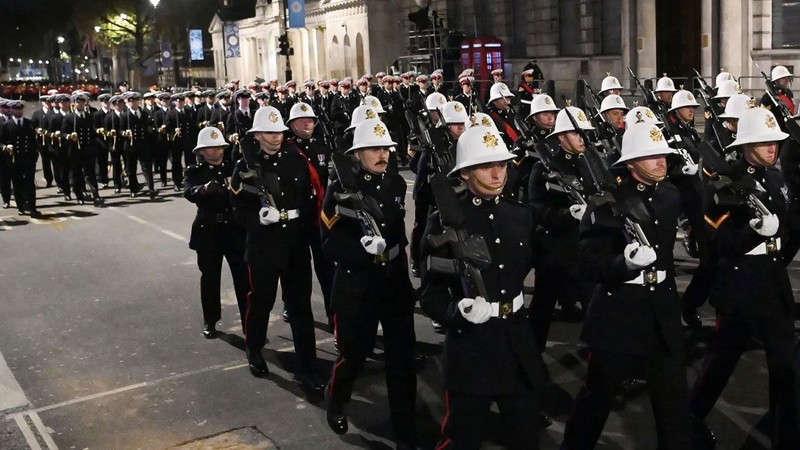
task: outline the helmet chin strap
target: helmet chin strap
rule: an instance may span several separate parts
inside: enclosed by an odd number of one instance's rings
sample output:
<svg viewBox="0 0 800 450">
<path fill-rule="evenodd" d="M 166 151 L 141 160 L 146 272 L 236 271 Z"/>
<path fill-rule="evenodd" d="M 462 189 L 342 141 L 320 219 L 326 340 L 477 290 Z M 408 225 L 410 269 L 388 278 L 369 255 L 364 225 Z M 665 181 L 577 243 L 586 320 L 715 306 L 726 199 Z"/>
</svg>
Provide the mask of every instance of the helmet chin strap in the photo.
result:
<svg viewBox="0 0 800 450">
<path fill-rule="evenodd" d="M 777 161 L 777 154 L 775 160 L 771 163 L 769 163 L 762 158 L 755 149 L 755 146 L 748 146 L 747 153 L 759 164 L 765 167 L 769 167 L 774 166 Z"/>
<path fill-rule="evenodd" d="M 666 179 L 666 175 L 662 176 L 658 176 L 647 170 L 642 166 L 640 162 L 633 162 L 634 168 L 635 166 L 639 175 L 646 179 L 657 183 L 662 181 Z"/>
</svg>

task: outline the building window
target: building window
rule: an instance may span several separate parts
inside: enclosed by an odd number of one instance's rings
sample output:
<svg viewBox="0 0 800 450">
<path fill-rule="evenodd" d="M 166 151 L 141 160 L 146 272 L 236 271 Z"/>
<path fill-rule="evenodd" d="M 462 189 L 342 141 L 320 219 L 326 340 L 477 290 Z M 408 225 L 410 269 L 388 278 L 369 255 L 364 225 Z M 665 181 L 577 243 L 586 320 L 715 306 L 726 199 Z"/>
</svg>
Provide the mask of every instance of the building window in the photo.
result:
<svg viewBox="0 0 800 450">
<path fill-rule="evenodd" d="M 559 41 L 559 52 L 560 56 L 579 56 L 580 32 L 580 15 L 579 0 L 560 0 L 558 9 Z"/>
<path fill-rule="evenodd" d="M 558 6 L 559 38 L 559 55 L 564 56 L 617 55 L 621 55 L 621 0 L 559 0 Z"/>
<path fill-rule="evenodd" d="M 797 25 L 800 20 L 800 3 L 793 1 L 784 1 L 774 0 L 772 3 L 772 44 L 773 48 L 800 48 L 800 29 Z"/>
</svg>

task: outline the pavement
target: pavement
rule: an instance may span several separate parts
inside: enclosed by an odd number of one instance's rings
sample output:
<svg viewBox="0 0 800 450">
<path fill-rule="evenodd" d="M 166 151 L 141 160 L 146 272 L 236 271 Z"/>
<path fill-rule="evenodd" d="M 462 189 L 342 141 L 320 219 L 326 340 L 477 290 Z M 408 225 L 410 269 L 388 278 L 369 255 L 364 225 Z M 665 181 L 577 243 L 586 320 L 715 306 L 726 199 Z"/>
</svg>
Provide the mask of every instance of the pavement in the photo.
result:
<svg viewBox="0 0 800 450">
<path fill-rule="evenodd" d="M 294 362 L 290 328 L 281 318 L 280 301 L 270 317 L 269 342 L 264 352 L 272 373 L 266 380 L 250 376 L 243 350 L 243 336 L 229 273 L 223 268 L 223 309 L 220 339 L 204 340 L 199 295 L 199 270 L 187 242 L 195 207 L 169 187 L 154 201 L 101 191 L 107 202 L 103 209 L 67 202 L 51 188 L 38 190 L 43 219 L 19 217 L 14 209 L 0 210 L 0 408 L 0 449 L 160 449 L 171 448 L 390 449 L 392 445 L 380 340 L 355 389 L 353 399 L 346 408 L 351 424 L 349 434 L 337 437 L 326 425 L 322 405 L 306 399 L 292 377 Z M 769 449 L 769 438 L 762 432 L 768 405 L 767 373 L 764 355 L 755 343 L 743 357 L 708 422 L 718 435 L 720 449 Z M 586 371 L 586 350 L 578 341 L 581 324 L 556 321 L 545 356 L 554 384 L 545 397 L 546 410 L 556 421 L 542 436 L 542 449 L 559 448 L 572 399 L 580 387 Z M 416 316 L 417 352 L 429 356 L 418 369 L 417 422 L 420 449 L 434 449 L 444 411 L 440 373 L 443 336 L 434 333 L 427 318 L 418 310 Z M 630 397 L 610 416 L 597 449 L 656 448 L 655 429 L 647 393 Z M 315 279 L 312 302 L 316 320 L 320 375 L 328 373 L 336 356 L 332 337 L 326 324 L 320 291 Z M 690 346 L 687 374 L 690 382 L 696 377 L 705 344 L 713 329 L 714 313 L 707 305 L 701 310 L 705 329 L 687 335 Z M 685 288 L 696 262 L 676 246 L 680 289 Z M 498 418 L 493 414 L 485 448 L 500 448 L 502 434 Z M 794 262 L 790 271 L 793 283 L 800 287 L 797 267 Z M 413 174 L 404 171 L 403 176 L 410 182 Z M 409 232 L 413 214 L 406 217 Z M 44 185 L 39 171 L 37 184 Z M 407 204 L 412 205 L 409 186 Z"/>
</svg>

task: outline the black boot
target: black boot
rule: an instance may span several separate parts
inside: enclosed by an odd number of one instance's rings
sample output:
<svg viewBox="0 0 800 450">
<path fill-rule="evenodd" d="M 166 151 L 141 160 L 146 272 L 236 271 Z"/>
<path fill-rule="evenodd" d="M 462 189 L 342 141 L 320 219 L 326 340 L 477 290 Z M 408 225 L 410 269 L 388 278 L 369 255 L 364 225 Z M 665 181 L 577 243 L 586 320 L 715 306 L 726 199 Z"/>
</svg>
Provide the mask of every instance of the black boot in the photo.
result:
<svg viewBox="0 0 800 450">
<path fill-rule="evenodd" d="M 326 420 L 329 426 L 337 435 L 342 435 L 348 432 L 348 421 L 346 416 L 343 411 L 343 406 L 333 401 L 328 387 L 324 389 L 326 404 Z"/>
<path fill-rule="evenodd" d="M 716 448 L 716 437 L 709 427 L 705 424 L 704 420 L 696 417 L 692 416 L 690 420 L 692 442 L 695 449 L 700 450 L 708 450 Z"/>
<path fill-rule="evenodd" d="M 203 336 L 207 339 L 213 339 L 217 337 L 217 331 L 214 323 L 208 324 L 210 323 L 205 323 L 204 325 Z"/>
<path fill-rule="evenodd" d="M 256 351 L 251 351 L 249 347 L 246 350 L 246 354 L 248 361 L 250 371 L 253 376 L 258 377 L 265 377 L 269 375 L 269 371 L 266 362 L 263 357 L 260 350 Z"/>
</svg>

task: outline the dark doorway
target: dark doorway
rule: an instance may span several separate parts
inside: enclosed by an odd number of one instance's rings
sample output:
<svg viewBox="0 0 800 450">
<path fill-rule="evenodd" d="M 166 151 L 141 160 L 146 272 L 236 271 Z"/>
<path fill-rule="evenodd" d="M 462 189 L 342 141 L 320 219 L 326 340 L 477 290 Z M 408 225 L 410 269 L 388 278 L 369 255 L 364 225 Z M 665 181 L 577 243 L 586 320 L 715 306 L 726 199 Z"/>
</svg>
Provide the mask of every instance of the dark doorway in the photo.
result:
<svg viewBox="0 0 800 450">
<path fill-rule="evenodd" d="M 658 77 L 665 73 L 675 80 L 676 84 L 681 84 L 680 79 L 693 76 L 693 68 L 701 69 L 701 19 L 702 13 L 701 6 L 702 2 L 694 0 L 656 0 L 656 29 L 657 71 Z"/>
</svg>

